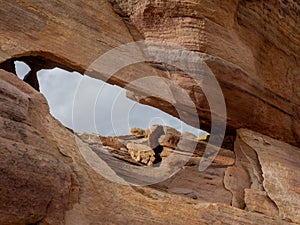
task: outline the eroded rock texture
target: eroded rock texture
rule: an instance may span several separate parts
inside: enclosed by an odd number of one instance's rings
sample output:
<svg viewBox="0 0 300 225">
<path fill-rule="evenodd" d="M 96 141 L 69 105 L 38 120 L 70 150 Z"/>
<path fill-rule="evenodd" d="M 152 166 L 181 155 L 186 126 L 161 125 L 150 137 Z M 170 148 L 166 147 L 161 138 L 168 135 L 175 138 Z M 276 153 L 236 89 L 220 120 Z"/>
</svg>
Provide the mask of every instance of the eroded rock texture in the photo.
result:
<svg viewBox="0 0 300 225">
<path fill-rule="evenodd" d="M 123 69 L 112 77 L 100 73 L 96 65 L 90 66 L 94 60 L 109 50 L 122 44 L 137 40 L 158 40 L 176 43 L 202 55 L 205 61 L 217 78 L 223 91 L 227 108 L 227 129 L 229 133 L 240 127 L 245 127 L 299 146 L 300 133 L 299 106 L 300 102 L 299 89 L 299 51 L 299 17 L 300 7 L 298 1 L 225 1 L 183 1 L 179 0 L 161 1 L 144 0 L 140 1 L 109 0 L 112 6 L 104 0 L 89 2 L 78 0 L 66 3 L 53 1 L 18 1 L 0 2 L 1 16 L 0 59 L 1 67 L 13 72 L 13 59 L 24 61 L 36 68 L 52 68 L 56 65 L 68 70 L 75 70 L 82 73 L 87 69 L 92 76 L 123 86 L 139 78 L 150 76 L 164 77 L 172 81 L 168 85 L 176 101 L 168 104 L 155 97 L 148 96 L 154 93 L 161 93 L 166 87 L 161 84 L 148 82 L 150 92 L 144 94 L 142 85 L 129 87 L 136 93 L 130 96 L 143 103 L 152 105 L 178 117 L 174 104 L 186 113 L 190 112 L 191 108 L 187 106 L 181 89 L 172 87 L 172 84 L 185 90 L 194 102 L 200 117 L 200 122 L 203 129 L 210 130 L 210 110 L 204 94 L 192 78 L 177 70 L 166 65 L 152 64 L 136 64 Z M 195 126 L 195 120 L 188 116 L 184 120 Z M 117 64 L 118 59 L 109 61 Z M 142 53 L 137 51 L 137 55 Z"/>
<path fill-rule="evenodd" d="M 149 0 L 135 1 L 110 0 L 118 13 L 123 16 L 128 16 L 130 21 L 143 35 L 146 40 L 162 40 L 177 43 L 191 50 L 206 54 L 207 59 L 205 60 L 219 81 L 225 97 L 228 115 L 228 128 L 246 127 L 285 141 L 299 145 L 300 135 L 299 127 L 300 79 L 300 69 L 299 65 L 300 57 L 300 33 L 299 24 L 300 6 L 298 1 L 201 1 L 193 0 L 188 2 L 179 0 L 165 1 L 153 1 Z M 179 72 L 170 71 L 167 77 L 187 90 L 195 101 L 202 120 L 210 117 L 206 111 L 207 105 L 203 94 L 191 79 Z M 155 99 L 148 99 L 150 104 L 156 105 Z M 206 128 L 205 121 L 202 128 Z"/>
<path fill-rule="evenodd" d="M 70 208 L 73 202 L 78 200 L 78 195 L 77 180 L 75 174 L 68 163 L 68 158 L 64 157 L 59 151 L 59 144 L 52 134 L 50 121 L 54 119 L 49 114 L 49 109 L 44 97 L 13 75 L 1 70 L 0 73 L 0 99 L 1 105 L 0 116 L 0 163 L 0 224 L 7 225 L 14 225 L 35 224 L 39 222 L 42 224 L 57 224 L 61 225 L 65 224 L 65 211 Z"/>
<path fill-rule="evenodd" d="M 300 179 L 299 175 L 300 167 L 300 153 L 299 149 L 290 145 L 270 138 L 252 131 L 241 129 L 238 133 L 235 145 L 236 161 L 235 166 L 229 167 L 225 173 L 225 187 L 231 191 L 233 195 L 232 205 L 241 208 L 245 208 L 251 211 L 255 211 L 298 223 L 300 218 L 299 211 L 300 206 L 299 183 Z"/>
<path fill-rule="evenodd" d="M 0 1 L 0 69 L 0 96 L 0 225 L 23 225 L 150 224 L 234 224 L 257 225 L 263 224 L 280 225 L 300 223 L 299 156 L 300 136 L 300 84 L 300 73 L 299 2 L 294 0 L 262 1 L 196 1 L 108 0 L 87 1 L 76 0 L 72 1 Z M 187 116 L 191 111 L 181 94 L 186 91 L 195 104 L 202 128 L 209 131 L 211 117 L 209 106 L 201 89 L 188 75 L 170 66 L 157 63 L 137 64 L 121 70 L 111 77 L 95 65 L 90 66 L 94 60 L 109 50 L 135 40 L 158 40 L 176 43 L 201 55 L 220 83 L 227 106 L 227 130 L 229 135 L 239 128 L 249 128 L 238 130 L 234 147 L 221 150 L 210 167 L 201 173 L 197 170 L 206 143 L 187 138 L 181 145 L 180 149 L 197 149 L 185 166 L 179 168 L 176 175 L 150 187 L 138 187 L 124 186 L 101 177 L 101 170 L 92 169 L 99 154 L 105 159 L 110 155 L 114 156 L 112 163 L 118 170 L 109 172 L 119 174 L 130 165 L 140 169 L 144 164 L 132 160 L 125 147 L 128 141 L 112 137 L 101 138 L 103 142 L 116 141 L 114 146 L 104 147 L 97 135 L 75 135 L 51 116 L 45 99 L 41 94 L 15 76 L 14 60 L 25 61 L 32 69 L 25 81 L 37 89 L 36 71 L 57 66 L 70 71 L 87 72 L 92 76 L 123 87 L 137 79 L 149 76 L 168 78 L 165 82 L 145 82 L 136 83 L 128 87 L 130 97 L 146 104 L 152 105 L 176 116 L 175 105 Z M 155 145 L 160 144 L 166 161 L 177 145 L 176 131 L 164 132 L 166 136 L 155 135 Z M 169 104 L 158 97 L 147 96 L 152 93 L 170 94 L 176 98 Z M 93 161 L 88 163 L 82 154 L 82 149 L 92 154 Z M 142 56 L 148 52 L 137 48 L 136 53 Z M 195 121 L 186 116 L 186 121 L 194 126 Z M 123 179 L 136 179 L 131 173 Z M 180 151 L 178 161 L 186 156 Z M 114 59 L 110 62 L 118 64 L 118 60 Z M 145 132 L 142 136 L 148 137 L 149 133 Z M 176 162 L 170 161 L 175 167 Z"/>
<path fill-rule="evenodd" d="M 244 141 L 247 136 L 255 145 L 258 138 L 258 145 L 264 146 L 264 140 L 270 144 L 265 150 L 261 149 L 258 153 L 259 161 L 265 178 L 262 183 L 267 197 L 278 207 L 279 214 L 264 213 L 269 204 L 254 205 L 256 201 L 262 199 L 260 192 L 246 193 L 245 201 L 253 212 L 230 206 L 231 193 L 223 187 L 224 170 L 233 164 L 218 164 L 218 160 L 204 173 L 200 173 L 197 169 L 201 153 L 194 159 L 175 176 L 155 187 L 138 187 L 124 186 L 108 180 L 95 171 L 84 159 L 80 148 L 84 147 L 85 151 L 103 152 L 108 151 L 99 143 L 100 137 L 86 135 L 79 139 L 69 130 L 64 127 L 49 114 L 49 109 L 42 95 L 13 75 L 2 70 L 0 74 L 1 90 L 1 106 L 0 110 L 1 120 L 1 175 L 0 220 L 2 225 L 10 225 L 47 224 L 51 225 L 64 224 L 68 225 L 105 224 L 154 224 L 187 224 L 244 224 L 248 225 L 269 224 L 275 225 L 296 224 L 288 221 L 299 222 L 298 210 L 299 204 L 298 178 L 296 171 L 299 170 L 298 157 L 299 149 L 261 135 L 246 131 L 240 134 Z M 271 148 L 281 147 L 288 152 L 283 154 L 294 154 L 293 159 L 274 156 L 272 163 L 264 155 Z M 116 160 L 120 168 L 127 165 L 120 161 Z M 219 157 L 229 157 L 225 150 Z M 274 180 L 268 173 L 279 178 Z M 257 146 L 251 146 L 256 150 Z"/>
<path fill-rule="evenodd" d="M 299 149 L 278 141 L 269 138 L 265 136 L 256 137 L 255 133 L 242 131 L 241 136 L 249 146 L 256 150 L 258 158 L 259 159 L 264 180 L 263 182 L 263 186 L 271 199 L 277 206 L 281 217 L 290 219 L 295 222 L 300 223 L 300 206 L 299 189 L 300 173 L 299 175 L 300 167 L 300 154 Z M 251 142 L 247 141 L 252 137 L 256 142 Z"/>
</svg>

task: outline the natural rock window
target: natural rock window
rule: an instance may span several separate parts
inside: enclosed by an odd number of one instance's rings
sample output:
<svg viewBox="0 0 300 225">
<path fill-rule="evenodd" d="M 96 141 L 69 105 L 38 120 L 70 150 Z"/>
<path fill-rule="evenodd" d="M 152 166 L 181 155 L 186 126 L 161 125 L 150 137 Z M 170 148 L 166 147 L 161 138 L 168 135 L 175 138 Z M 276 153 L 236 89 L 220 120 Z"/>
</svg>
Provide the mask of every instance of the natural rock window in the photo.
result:
<svg viewBox="0 0 300 225">
<path fill-rule="evenodd" d="M 21 79 L 25 79 L 33 75 L 33 72 L 37 74 L 38 88 L 44 95 L 48 101 L 52 115 L 58 119 L 66 126 L 79 132 L 97 133 L 105 136 L 110 135 L 125 135 L 130 133 L 130 128 L 135 127 L 147 128 L 154 124 L 158 124 L 172 126 L 179 130 L 191 132 L 200 137 L 205 132 L 187 125 L 178 119 L 153 107 L 144 105 L 131 100 L 126 97 L 126 90 L 115 85 L 111 85 L 99 80 L 84 76 L 77 72 L 70 72 L 57 68 L 48 70 L 43 69 L 35 72 L 25 63 L 20 61 L 15 61 L 15 69 L 17 76 Z M 86 119 L 86 111 L 94 110 L 89 108 L 87 109 L 85 103 L 86 99 L 91 98 L 90 94 L 96 94 L 98 95 L 95 104 L 95 116 L 94 120 Z M 80 101 L 77 105 L 82 107 L 74 109 L 73 107 L 74 101 Z M 74 127 L 72 117 L 77 120 Z M 80 97 L 75 99 L 78 93 L 80 93 Z M 71 111 L 76 110 L 76 115 Z"/>
</svg>

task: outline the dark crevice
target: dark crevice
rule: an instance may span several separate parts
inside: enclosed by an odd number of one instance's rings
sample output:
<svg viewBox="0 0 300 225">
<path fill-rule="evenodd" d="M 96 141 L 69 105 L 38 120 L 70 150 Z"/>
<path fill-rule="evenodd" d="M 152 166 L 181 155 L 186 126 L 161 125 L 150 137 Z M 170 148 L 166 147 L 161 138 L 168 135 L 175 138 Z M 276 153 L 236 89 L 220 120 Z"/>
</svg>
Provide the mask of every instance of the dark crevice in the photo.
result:
<svg viewBox="0 0 300 225">
<path fill-rule="evenodd" d="M 1 63 L 0 64 L 0 68 L 6 71 L 14 74 L 17 75 L 16 73 L 15 64 L 14 65 L 15 60 L 14 59 L 10 59 L 5 61 Z"/>
<path fill-rule="evenodd" d="M 31 70 L 27 73 L 23 80 L 25 82 L 32 86 L 35 90 L 40 91 L 39 86 L 38 78 L 37 77 L 37 73 L 40 69 L 35 68 L 37 67 L 31 67 L 30 65 Z"/>
<path fill-rule="evenodd" d="M 35 90 L 40 91 L 39 86 L 39 84 L 37 76 L 37 72 L 43 68 L 46 64 L 42 64 L 40 60 L 35 61 L 35 60 L 27 58 L 30 60 L 23 60 L 20 58 L 17 59 L 11 59 L 7 60 L 0 64 L 0 68 L 6 71 L 14 74 L 17 75 L 16 69 L 15 62 L 20 61 L 26 63 L 26 65 L 30 67 L 30 71 L 27 73 L 23 79 L 23 81 L 27 83 L 35 89 Z"/>
<path fill-rule="evenodd" d="M 37 77 L 37 72 L 43 69 L 53 69 L 57 67 L 70 72 L 76 71 L 83 74 L 85 70 L 77 66 L 68 60 L 57 56 L 51 53 L 45 52 L 29 52 L 22 55 L 13 57 L 1 63 L 0 64 L 0 68 L 6 71 L 17 75 L 15 66 L 15 62 L 18 61 L 23 62 L 29 66 L 31 70 L 27 73 L 23 80 L 25 82 L 32 86 L 35 90 L 39 91 L 39 83 Z"/>
</svg>

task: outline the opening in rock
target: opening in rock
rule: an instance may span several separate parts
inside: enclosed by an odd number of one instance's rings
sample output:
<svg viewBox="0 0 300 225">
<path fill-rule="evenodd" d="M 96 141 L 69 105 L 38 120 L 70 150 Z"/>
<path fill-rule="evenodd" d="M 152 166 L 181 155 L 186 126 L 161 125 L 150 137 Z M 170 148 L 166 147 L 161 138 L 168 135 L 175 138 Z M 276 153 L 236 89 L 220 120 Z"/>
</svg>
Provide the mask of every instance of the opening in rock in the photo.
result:
<svg viewBox="0 0 300 225">
<path fill-rule="evenodd" d="M 31 69 L 27 64 L 21 61 L 16 61 L 14 62 L 15 66 L 15 70 L 18 77 L 23 80 L 24 78 L 28 73 Z"/>
<path fill-rule="evenodd" d="M 40 91 L 44 94 L 48 101 L 50 108 L 51 114 L 59 120 L 66 126 L 75 131 L 98 134 L 103 144 L 113 156 L 126 162 L 139 166 L 149 166 L 160 163 L 158 157 L 162 162 L 171 154 L 177 150 L 178 137 L 181 137 L 185 131 L 195 134 L 198 137 L 206 132 L 204 132 L 187 125 L 178 119 L 167 114 L 155 108 L 141 104 L 126 98 L 126 90 L 117 86 L 106 84 L 105 82 L 84 76 L 76 72 L 68 72 L 58 68 L 48 70 L 44 69 L 37 72 L 37 78 Z M 191 142 L 196 142 L 196 148 L 193 155 L 181 171 L 175 175 L 164 181 L 153 185 L 151 187 L 168 193 L 180 195 L 190 198 L 204 200 L 208 202 L 218 202 L 230 204 L 231 199 L 231 195 L 223 186 L 223 177 L 225 169 L 234 164 L 234 153 L 227 149 L 222 149 L 210 168 L 204 173 L 199 173 L 198 166 L 207 143 L 208 137 L 202 137 L 202 139 L 198 139 L 193 136 L 185 136 L 185 140 L 181 147 L 183 151 L 176 154 L 184 154 L 185 148 L 188 148 Z M 170 129 L 162 131 L 158 128 L 156 128 L 158 135 L 155 135 L 155 141 L 159 141 L 160 148 L 158 152 L 156 146 L 152 146 L 152 141 L 147 130 L 152 124 L 159 124 L 176 128 L 179 132 Z M 30 72 L 30 68 L 24 63 L 17 61 L 15 70 L 17 75 L 22 79 Z M 77 136 L 87 143 L 92 135 L 85 134 L 81 136 Z M 140 136 L 128 145 L 128 141 L 132 141 L 130 133 Z M 213 188 L 219 195 L 211 194 Z M 135 130 L 129 130 L 135 127 L 140 128 Z M 102 137 L 104 136 L 118 136 L 116 137 Z M 142 144 L 144 149 L 139 149 Z M 83 91 L 80 96 L 77 94 Z M 162 133 L 166 136 L 162 137 Z M 154 156 L 155 160 L 151 160 Z"/>
<path fill-rule="evenodd" d="M 66 126 L 77 132 L 95 133 L 105 136 L 117 136 L 130 134 L 130 128 L 137 127 L 145 129 L 154 124 L 159 124 L 173 127 L 183 132 L 190 132 L 198 136 L 204 134 L 205 132 L 188 125 L 176 118 L 156 108 L 138 103 L 126 97 L 126 90 L 115 85 L 111 85 L 99 80 L 84 76 L 76 72 L 70 72 L 57 68 L 49 70 L 38 70 L 37 77 L 40 91 L 45 95 L 49 105 L 51 114 Z M 17 76 L 21 79 L 26 78 L 31 71 L 29 66 L 25 62 L 16 61 L 15 63 Z M 90 102 L 91 98 L 95 101 Z M 91 116 L 95 117 L 92 120 Z"/>
</svg>

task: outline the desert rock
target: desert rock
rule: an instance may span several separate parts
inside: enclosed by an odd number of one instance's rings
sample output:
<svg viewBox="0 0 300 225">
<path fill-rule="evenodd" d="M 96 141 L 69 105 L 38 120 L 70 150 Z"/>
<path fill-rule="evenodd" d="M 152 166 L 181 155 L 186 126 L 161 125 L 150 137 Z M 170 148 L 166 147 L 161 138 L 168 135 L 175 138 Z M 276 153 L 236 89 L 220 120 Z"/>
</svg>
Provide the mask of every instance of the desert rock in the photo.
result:
<svg viewBox="0 0 300 225">
<path fill-rule="evenodd" d="M 164 131 L 163 126 L 159 125 L 152 125 L 150 128 L 148 139 L 148 145 L 153 149 L 155 149 L 159 147 L 160 146 L 159 139 L 163 134 L 164 136 Z"/>
<path fill-rule="evenodd" d="M 141 162 L 149 166 L 151 166 L 155 160 L 155 152 L 149 146 L 141 144 L 129 143 L 128 143 L 126 147 L 127 147 L 128 151 L 132 158 L 138 162 Z"/>
</svg>

